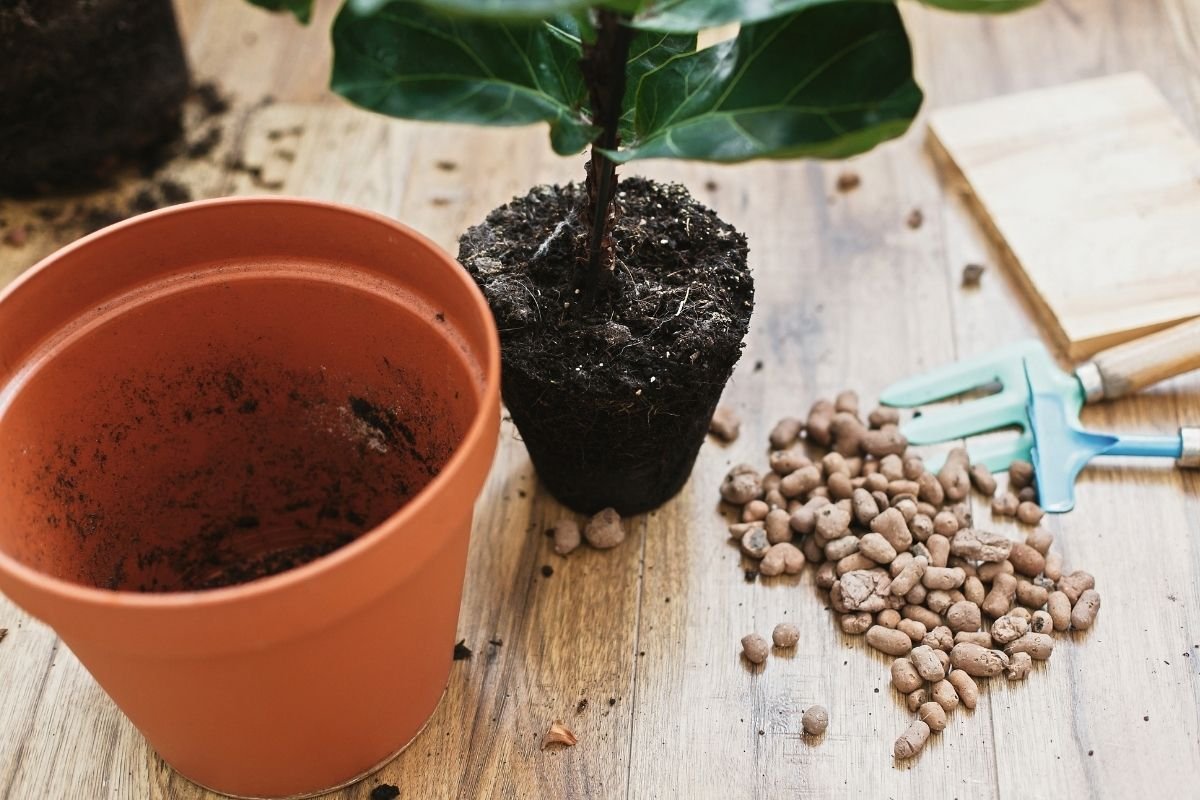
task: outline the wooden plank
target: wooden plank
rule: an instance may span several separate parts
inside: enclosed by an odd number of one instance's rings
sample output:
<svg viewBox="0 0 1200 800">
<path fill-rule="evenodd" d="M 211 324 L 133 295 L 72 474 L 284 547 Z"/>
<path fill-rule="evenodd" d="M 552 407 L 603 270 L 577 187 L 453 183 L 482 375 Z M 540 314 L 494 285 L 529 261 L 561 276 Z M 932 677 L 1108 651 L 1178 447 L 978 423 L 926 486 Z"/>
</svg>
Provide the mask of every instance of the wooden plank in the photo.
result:
<svg viewBox="0 0 1200 800">
<path fill-rule="evenodd" d="M 743 415 L 743 435 L 732 445 L 705 444 L 686 496 L 662 511 L 648 540 L 638 649 L 648 654 L 639 666 L 630 797 L 660 798 L 715 796 L 735 798 L 880 796 L 964 797 L 995 795 L 989 709 L 955 715 L 950 726 L 913 766 L 894 771 L 890 747 L 912 718 L 888 683 L 889 659 L 868 649 L 861 638 L 842 635 L 809 571 L 800 577 L 744 581 L 742 560 L 715 508 L 720 479 L 731 464 L 742 461 L 765 466 L 767 433 L 780 416 L 805 414 L 812 400 L 851 386 L 863 392 L 864 402 L 911 364 L 934 364 L 955 357 L 946 300 L 952 290 L 943 272 L 929 267 L 940 246 L 936 216 L 941 202 L 935 178 L 914 159 L 915 143 L 909 140 L 855 160 L 850 166 L 862 177 L 862 188 L 841 196 L 832 190 L 840 165 L 757 165 L 732 171 L 676 166 L 669 173 L 693 186 L 716 180 L 715 209 L 749 235 L 756 280 L 756 312 L 746 353 L 723 399 Z M 740 657 L 739 638 L 754 630 L 765 635 L 781 620 L 797 623 L 803 634 L 795 655 L 771 656 L 763 669 L 751 669 Z M 800 731 L 800 713 L 815 702 L 827 706 L 832 720 L 824 740 L 814 743 Z M 904 221 L 912 208 L 923 209 L 927 222 L 914 231 Z"/>
<path fill-rule="evenodd" d="M 0 647 L 0 769 L 0 797 L 17 799 L 49 796 L 111 798 L 178 797 L 195 789 L 163 764 L 53 633 L 0 596 L 0 627 L 11 631 Z M 187 36 L 194 77 L 200 81 L 219 75 L 225 93 L 235 89 L 234 108 L 219 119 L 205 118 L 201 106 L 192 100 L 185 106 L 185 126 L 192 142 L 215 126 L 222 128 L 221 142 L 204 158 L 176 157 L 149 181 L 130 171 L 108 190 L 28 200 L 0 199 L 0 215 L 8 225 L 28 228 L 29 238 L 21 248 L 0 244 L 0 288 L 49 253 L 110 220 L 130 214 L 134 194 L 149 187 L 161 199 L 160 182 L 166 179 L 187 187 L 195 198 L 223 195 L 232 183 L 225 157 L 239 147 L 247 119 L 261 108 L 262 94 L 281 91 L 281 76 L 297 75 L 296 69 L 277 74 L 254 67 L 263 55 L 282 64 L 299 37 L 323 43 L 325 35 L 312 28 L 307 33 L 285 19 L 250 9 L 248 5 L 189 2 L 179 5 L 181 27 Z M 318 83 L 308 76 L 309 97 L 326 96 L 323 77 Z M 229 37 L 228 30 L 240 30 L 241 36 Z M 322 14 L 332 14 L 327 3 Z"/>
<path fill-rule="evenodd" d="M 1188 637 L 1200 629 L 1200 476 L 1125 465 L 1084 473 L 1078 510 L 1054 523 L 1069 561 L 1096 571 L 1105 603 L 1097 629 L 1061 650 L 1021 687 L 994 686 L 974 714 L 960 713 L 913 767 L 894 768 L 890 744 L 907 717 L 886 685 L 885 661 L 834 631 L 808 576 L 770 586 L 745 584 L 716 512 L 715 485 L 731 460 L 764 460 L 764 435 L 776 417 L 846 384 L 871 394 L 895 377 L 989 348 L 1037 330 L 997 255 L 962 205 L 939 194 L 918 132 L 854 163 L 864 185 L 847 196 L 830 192 L 837 165 L 763 164 L 734 168 L 656 163 L 632 170 L 686 181 L 700 198 L 750 234 L 760 298 L 746 354 L 727 395 L 746 417 L 743 439 L 726 449 L 707 443 L 690 485 L 676 501 L 630 524 L 630 539 L 617 551 L 553 557 L 540 531 L 562 512 L 537 486 L 516 433 L 506 422 L 497 465 L 478 508 L 459 629 L 476 656 L 455 666 L 445 700 L 416 744 L 369 782 L 331 797 L 360 800 L 377 781 L 393 782 L 413 797 L 764 797 L 787 796 L 1125 797 L 1161 784 L 1185 797 L 1199 768 L 1200 653 Z M 552 158 L 542 130 L 501 131 L 387 122 L 344 108 L 328 114 L 289 103 L 326 102 L 324 32 L 235 3 L 188 1 L 179 5 L 198 77 L 216 76 L 249 108 L 270 92 L 283 102 L 248 118 L 240 134 L 248 163 L 262 174 L 219 172 L 214 191 L 293 192 L 357 203 L 411 222 L 451 249 L 462 229 L 536 181 L 573 179 L 582 160 Z M 931 103 L 955 103 L 1094 75 L 1099 70 L 1141 69 L 1161 87 L 1193 131 L 1200 130 L 1200 62 L 1195 53 L 1200 10 L 1188 0 L 1136 4 L 1071 0 L 992 20 L 905 7 Z M 14 630 L 0 648 L 0 797 L 213 800 L 164 766 L 51 633 L 0 599 L 0 626 Z M 1200 418 L 1200 385 L 1190 377 L 1121 404 L 1087 411 L 1089 424 L 1149 431 Z M 802 624 L 801 650 L 752 675 L 737 658 L 737 638 L 786 618 Z M 822 701 L 834 715 L 829 735 L 815 746 L 798 735 L 798 711 Z M 542 753 L 536 743 L 552 718 L 561 718 L 581 735 L 576 749 Z M 979 291 L 956 288 L 967 260 L 990 264 Z M 915 232 L 902 225 L 909 208 L 919 204 L 927 222 Z M 303 122 L 303 135 L 269 136 Z"/>
<path fill-rule="evenodd" d="M 1070 356 L 1077 358 L 1200 313 L 1200 229 L 1194 222 L 1200 215 L 1200 147 L 1146 75 L 1132 72 L 935 110 L 929 117 L 930 144 L 937 159 L 963 179 L 972 205 L 1000 246 L 1047 329 Z"/>
<path fill-rule="evenodd" d="M 1161 463 L 1153 466 L 1110 460 L 1108 468 L 1094 467 L 1082 473 L 1075 511 L 1047 521 L 1068 563 L 1094 572 L 1105 603 L 1097 625 L 1089 634 L 1060 639 L 1054 657 L 1019 687 L 997 686 L 989 695 L 995 730 L 995 756 L 1001 797 L 1131 797 L 1151 786 L 1166 793 L 1194 794 L 1189 783 L 1200 770 L 1197 710 L 1200 706 L 1200 668 L 1194 635 L 1200 624 L 1198 492 L 1200 475 L 1176 471 Z M 1096 75 L 1101 71 L 1142 70 L 1162 89 L 1192 134 L 1200 130 L 1196 71 L 1200 5 L 1186 2 L 1132 4 L 1115 2 L 1050 4 L 983 24 L 969 18 L 914 9 L 907 18 L 916 35 L 916 58 L 926 69 L 921 80 L 933 103 L 954 104 Z M 940 217 L 947 275 L 956 280 L 964 263 L 989 264 L 980 289 L 953 293 L 954 336 L 960 356 L 972 356 L 1022 337 L 1037 336 L 1038 326 L 1010 270 L 996 268 L 1003 257 L 964 203 L 952 196 Z M 1182 422 L 1200 420 L 1200 377 L 1177 378 L 1146 394 L 1084 411 L 1084 424 L 1127 431 L 1168 432 Z M 1145 548 L 1135 544 L 1148 535 L 1154 543 Z M 997 529 L 1012 531 L 1011 523 L 993 523 Z"/>
</svg>

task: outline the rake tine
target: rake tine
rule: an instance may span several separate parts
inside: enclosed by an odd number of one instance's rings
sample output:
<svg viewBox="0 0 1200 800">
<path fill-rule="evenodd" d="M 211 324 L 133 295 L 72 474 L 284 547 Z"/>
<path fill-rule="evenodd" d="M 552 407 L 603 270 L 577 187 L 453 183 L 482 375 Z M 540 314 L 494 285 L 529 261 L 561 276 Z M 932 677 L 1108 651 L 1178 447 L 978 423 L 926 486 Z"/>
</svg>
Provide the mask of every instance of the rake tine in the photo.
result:
<svg viewBox="0 0 1200 800">
<path fill-rule="evenodd" d="M 905 423 L 902 427 L 903 432 L 910 442 L 917 444 L 928 444 L 961 438 L 1016 424 L 1026 426 L 1026 411 L 1024 394 L 1016 387 L 1004 389 L 1001 393 L 965 402 L 959 405 L 929 411 Z"/>
<path fill-rule="evenodd" d="M 999 379 L 1004 374 L 1011 370 L 1013 363 L 1020 364 L 1022 359 L 1035 352 L 1044 351 L 1043 345 L 1036 340 L 1028 339 L 995 350 L 978 357 L 946 365 L 922 374 L 898 381 L 884 390 L 879 401 L 885 405 L 899 407 L 912 407 L 954 396 Z"/>
<path fill-rule="evenodd" d="M 1031 460 L 1031 450 L 1033 442 L 1032 435 L 1026 432 L 1017 437 L 996 441 L 983 442 L 973 445 L 968 444 L 968 455 L 971 464 L 983 464 L 990 472 L 999 472 L 1005 470 L 1015 460 Z M 925 459 L 926 469 L 935 473 L 944 464 L 946 452 Z"/>
</svg>

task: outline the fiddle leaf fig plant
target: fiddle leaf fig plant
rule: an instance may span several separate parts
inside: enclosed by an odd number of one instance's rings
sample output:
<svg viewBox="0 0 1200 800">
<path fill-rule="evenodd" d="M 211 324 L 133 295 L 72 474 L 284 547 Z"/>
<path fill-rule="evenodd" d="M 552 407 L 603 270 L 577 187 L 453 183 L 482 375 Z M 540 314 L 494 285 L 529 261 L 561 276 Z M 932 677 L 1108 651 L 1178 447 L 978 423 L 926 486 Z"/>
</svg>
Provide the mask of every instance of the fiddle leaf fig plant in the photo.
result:
<svg viewBox="0 0 1200 800">
<path fill-rule="evenodd" d="M 566 506 L 580 512 L 634 514 L 657 507 L 685 486 L 720 396 L 742 353 L 756 298 L 746 237 L 680 186 L 631 176 L 617 184 L 617 167 L 639 159 L 668 158 L 734 163 L 757 159 L 841 158 L 861 153 L 906 131 L 923 102 L 902 17 L 893 0 L 344 0 L 333 23 L 333 89 L 356 105 L 399 118 L 498 126 L 546 123 L 552 149 L 563 156 L 587 151 L 583 181 L 561 185 L 542 185 L 494 209 L 459 237 L 457 258 L 485 295 L 500 333 L 503 399 L 544 487 Z M 1033 0 L 923 0 L 929 7 L 1000 12 L 1030 4 Z M 309 11 L 305 0 L 251 0 L 303 16 Z"/>
<path fill-rule="evenodd" d="M 678 158 L 730 163 L 763 158 L 844 158 L 904 133 L 919 109 L 923 95 L 913 78 L 911 50 L 899 11 L 885 0 L 346 0 L 333 25 L 334 64 L 331 87 L 351 102 L 383 114 L 410 119 L 490 125 L 548 124 L 553 150 L 566 156 L 590 147 L 585 179 L 587 206 L 580 215 L 588 227 L 587 258 L 580 277 L 586 308 L 613 267 L 611 236 L 616 164 L 644 158 Z M 922 0 L 928 5 L 951 10 L 1006 11 L 1029 5 L 1037 0 Z M 727 22 L 740 24 L 735 37 L 698 50 L 697 32 Z M 311 16 L 311 0 L 250 0 L 266 8 L 289 11 L 303 22 Z"/>
</svg>

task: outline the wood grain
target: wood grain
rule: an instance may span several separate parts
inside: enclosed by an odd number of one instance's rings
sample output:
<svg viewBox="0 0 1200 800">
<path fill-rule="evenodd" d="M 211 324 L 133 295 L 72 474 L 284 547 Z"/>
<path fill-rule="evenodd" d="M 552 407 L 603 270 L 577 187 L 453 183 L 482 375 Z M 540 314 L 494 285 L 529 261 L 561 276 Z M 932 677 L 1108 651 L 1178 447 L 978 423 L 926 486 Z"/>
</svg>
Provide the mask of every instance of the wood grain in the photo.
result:
<svg viewBox="0 0 1200 800">
<path fill-rule="evenodd" d="M 1030 335 L 1037 326 L 998 253 L 952 188 L 939 184 L 918 124 L 907 138 L 848 164 L 759 164 L 735 168 L 653 162 L 644 172 L 687 182 L 700 198 L 750 235 L 759 299 L 745 355 L 725 398 L 744 418 L 743 438 L 726 447 L 707 442 L 685 492 L 657 512 L 630 520 L 628 541 L 615 551 L 554 556 L 542 531 L 564 512 L 538 486 L 517 433 L 507 422 L 495 468 L 477 509 L 459 630 L 476 655 L 455 665 L 446 697 L 421 738 L 373 779 L 331 797 L 362 800 L 378 782 L 396 783 L 407 798 L 915 797 L 1002 798 L 1131 797 L 1150 787 L 1165 796 L 1191 796 L 1200 761 L 1200 476 L 1116 459 L 1082 474 L 1076 512 L 1050 521 L 1069 562 L 1095 572 L 1105 605 L 1091 633 L 1061 642 L 1054 658 L 1019 686 L 993 685 L 974 713 L 958 712 L 915 765 L 894 766 L 890 744 L 909 718 L 887 686 L 886 661 L 836 631 L 810 576 L 749 584 L 724 533 L 715 488 L 729 463 L 765 460 L 765 435 L 775 419 L 848 385 L 869 397 L 898 377 Z M 356 203 L 412 223 L 451 249 L 461 230 L 536 181 L 574 179 L 583 160 L 552 157 L 543 129 L 483 130 L 386 121 L 348 108 L 323 93 L 327 35 L 236 3 L 184 0 L 179 6 L 197 77 L 217 77 L 240 103 L 230 143 L 261 176 L 207 163 L 203 193 L 279 191 Z M 984 19 L 904 6 L 925 88 L 935 107 L 1136 68 L 1151 76 L 1194 134 L 1200 129 L 1200 8 L 1194 0 L 1130 3 L 1113 0 L 1058 0 L 1015 16 Z M 0 625 L 12 631 L 0 645 L 0 799 L 212 800 L 164 765 L 49 630 L 0 599 Z M 1083 421 L 1097 427 L 1161 433 L 1200 419 L 1200 379 L 1188 375 L 1117 403 L 1086 408 Z M 798 652 L 751 671 L 738 658 L 738 638 L 787 618 L 801 625 Z M 799 711 L 814 702 L 830 708 L 831 730 L 817 743 L 799 733 Z M 542 752 L 539 737 L 555 718 L 580 734 L 577 748 Z M 20 250 L 0 247 L 0 283 L 37 258 L 32 245 Z M 988 265 L 980 289 L 959 289 L 961 268 L 970 261 Z M 860 173 L 862 187 L 844 195 L 831 188 L 843 167 Z M 926 222 L 912 231 L 904 220 L 918 206 Z M 1 217 L 27 208 L 5 201 Z"/>
<path fill-rule="evenodd" d="M 1077 358 L 1200 313 L 1200 262 L 1195 254 L 1200 247 L 1200 183 L 1200 147 L 1148 77 L 1138 71 L 1024 92 L 934 111 L 929 116 L 929 143 L 936 157 L 962 181 L 972 205 L 998 243 L 1046 328 L 1068 355 Z"/>
<path fill-rule="evenodd" d="M 1134 340 L 1096 354 L 1092 359 L 1099 371 L 1103 382 L 1104 398 L 1111 400 L 1126 396 L 1170 377 L 1200 369 L 1200 320 L 1192 320 Z"/>
</svg>

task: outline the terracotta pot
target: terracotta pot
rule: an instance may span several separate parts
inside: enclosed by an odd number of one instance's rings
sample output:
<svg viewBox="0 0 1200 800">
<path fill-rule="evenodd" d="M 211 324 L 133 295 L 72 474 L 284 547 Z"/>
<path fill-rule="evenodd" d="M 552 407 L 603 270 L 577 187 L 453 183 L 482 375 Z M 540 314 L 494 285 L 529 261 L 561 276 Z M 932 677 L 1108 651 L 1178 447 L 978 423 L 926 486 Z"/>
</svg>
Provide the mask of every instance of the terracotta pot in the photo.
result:
<svg viewBox="0 0 1200 800">
<path fill-rule="evenodd" d="M 191 203 L 146 215 L 96 233 L 50 256 L 0 297 L 0 588 L 26 611 L 50 624 L 167 762 L 198 784 L 235 796 L 282 797 L 319 792 L 359 779 L 389 759 L 418 733 L 443 694 L 450 668 L 473 506 L 493 459 L 499 420 L 497 333 L 487 306 L 466 273 L 434 244 L 398 223 L 360 210 L 303 200 L 244 198 Z"/>
</svg>

